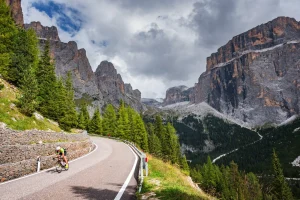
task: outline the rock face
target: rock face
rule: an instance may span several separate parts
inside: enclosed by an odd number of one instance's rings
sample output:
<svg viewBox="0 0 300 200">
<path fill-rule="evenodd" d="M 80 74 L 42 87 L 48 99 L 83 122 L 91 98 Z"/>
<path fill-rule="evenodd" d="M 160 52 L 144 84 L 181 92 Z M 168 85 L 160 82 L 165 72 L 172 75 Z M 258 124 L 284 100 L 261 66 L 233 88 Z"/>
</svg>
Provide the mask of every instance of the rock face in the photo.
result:
<svg viewBox="0 0 300 200">
<path fill-rule="evenodd" d="M 71 72 L 73 81 L 73 85 L 75 89 L 75 98 L 77 105 L 83 102 L 87 102 L 89 106 L 90 111 L 94 110 L 94 108 L 100 107 L 100 108 L 104 105 L 103 96 L 100 90 L 99 90 L 95 81 L 95 77 L 87 57 L 85 49 L 78 49 L 76 42 L 72 41 L 65 43 L 61 42 L 59 38 L 57 28 L 53 26 L 51 27 L 46 27 L 42 26 L 40 22 L 32 22 L 28 24 L 23 25 L 26 29 L 33 28 L 36 32 L 40 42 L 40 49 L 43 50 L 46 40 L 46 38 L 50 38 L 51 54 L 55 61 L 56 69 L 55 69 L 57 76 L 65 77 L 69 71 Z"/>
<path fill-rule="evenodd" d="M 205 101 L 214 108 L 221 112 L 248 123 L 254 126 L 269 123 L 280 123 L 295 114 L 299 114 L 300 98 L 300 23 L 294 19 L 286 17 L 279 17 L 267 23 L 256 27 L 242 34 L 236 36 L 225 45 L 218 49 L 218 53 L 213 53 L 207 60 L 206 72 L 201 75 L 194 89 L 194 98 L 193 103 L 199 103 Z"/>
<path fill-rule="evenodd" d="M 17 25 L 18 25 L 22 27 L 24 23 L 23 16 L 23 14 L 21 4 L 21 0 L 5 0 L 7 5 L 10 6 L 11 14 Z"/>
<path fill-rule="evenodd" d="M 57 28 L 54 26 L 50 27 L 46 27 L 42 26 L 40 22 L 31 22 L 30 24 L 26 24 L 24 25 L 25 29 L 29 29 L 30 28 L 34 29 L 40 39 L 48 39 L 48 38 L 53 41 L 60 41 Z"/>
<path fill-rule="evenodd" d="M 141 104 L 141 94 L 139 90 L 133 90 L 130 84 L 124 84 L 121 75 L 117 73 L 117 71 L 111 62 L 104 61 L 99 65 L 95 73 L 94 73 L 87 57 L 85 49 L 78 49 L 76 42 L 72 41 L 65 43 L 61 42 L 59 38 L 57 28 L 53 26 L 51 27 L 43 27 L 40 22 L 33 22 L 29 24 L 25 24 L 26 29 L 32 28 L 35 30 L 40 41 L 40 48 L 43 50 L 47 37 L 50 39 L 51 51 L 51 56 L 54 58 L 56 66 L 56 72 L 57 76 L 65 77 L 68 72 L 71 72 L 73 80 L 73 85 L 75 89 L 75 98 L 77 105 L 81 104 L 83 102 L 87 102 L 89 106 L 89 110 L 92 112 L 95 108 L 101 108 L 106 104 L 111 103 L 116 106 L 118 106 L 121 99 L 127 104 L 139 111 L 140 111 L 146 108 Z"/>
<path fill-rule="evenodd" d="M 193 89 L 195 88 L 189 88 L 185 86 L 182 85 L 182 86 L 173 87 L 168 89 L 166 93 L 166 97 L 164 100 L 163 105 L 167 105 L 176 103 L 186 101 L 191 101 L 192 98 L 193 100 Z"/>
<path fill-rule="evenodd" d="M 107 61 L 102 61 L 96 70 L 95 74 L 96 80 L 97 85 L 99 89 L 103 94 L 105 103 L 111 103 L 114 105 L 118 106 L 120 102 L 121 99 L 127 104 L 134 108 L 135 109 L 140 111 L 144 109 L 143 105 L 141 103 L 141 94 L 139 90 L 132 90 L 132 88 L 130 84 L 125 84 L 122 79 L 121 75 L 117 73 L 117 71 L 112 63 Z"/>
<path fill-rule="evenodd" d="M 125 93 L 130 96 L 140 101 L 141 101 L 141 92 L 137 89 L 133 90 L 131 84 L 126 84 L 125 82 Z"/>
</svg>

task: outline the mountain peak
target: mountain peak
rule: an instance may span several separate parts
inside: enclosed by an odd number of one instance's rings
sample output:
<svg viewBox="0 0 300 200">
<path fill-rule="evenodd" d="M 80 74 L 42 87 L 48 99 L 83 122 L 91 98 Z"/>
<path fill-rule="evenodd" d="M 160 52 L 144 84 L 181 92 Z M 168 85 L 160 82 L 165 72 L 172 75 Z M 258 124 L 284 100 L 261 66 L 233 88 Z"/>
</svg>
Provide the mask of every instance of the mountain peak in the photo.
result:
<svg viewBox="0 0 300 200">
<path fill-rule="evenodd" d="M 219 48 L 217 52 L 212 54 L 207 59 L 206 71 L 208 71 L 222 63 L 225 63 L 239 56 L 243 52 L 250 50 L 258 50 L 271 47 L 296 39 L 300 39 L 300 23 L 293 18 L 287 17 L 278 17 L 268 22 L 255 27 L 243 33 L 233 37 L 227 44 Z"/>
<path fill-rule="evenodd" d="M 38 21 L 34 21 L 36 22 L 31 22 L 30 24 L 26 24 L 24 25 L 25 29 L 27 29 L 32 28 L 36 33 L 39 39 L 49 39 L 55 41 L 60 41 L 60 39 L 58 33 L 57 27 L 53 26 L 50 27 L 44 26 Z"/>
</svg>

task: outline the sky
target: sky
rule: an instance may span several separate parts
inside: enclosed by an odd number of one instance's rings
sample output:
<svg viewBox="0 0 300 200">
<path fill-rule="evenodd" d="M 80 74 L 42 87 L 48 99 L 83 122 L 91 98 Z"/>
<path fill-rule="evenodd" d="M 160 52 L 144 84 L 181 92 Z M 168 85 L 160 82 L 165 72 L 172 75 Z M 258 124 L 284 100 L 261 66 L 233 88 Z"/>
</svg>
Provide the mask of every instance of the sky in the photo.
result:
<svg viewBox="0 0 300 200">
<path fill-rule="evenodd" d="M 59 31 L 59 37 L 63 42 L 76 41 L 79 48 L 85 48 L 91 65 L 94 71 L 103 59 L 113 63 L 123 79 L 125 83 L 131 83 L 133 89 L 140 89 L 143 98 L 164 98 L 168 88 L 180 85 L 191 87 L 197 82 L 200 75 L 206 70 L 206 58 L 212 53 L 216 52 L 218 48 L 227 43 L 231 38 L 256 26 L 269 21 L 279 16 L 288 16 L 300 21 L 300 0 L 170 0 L 47 0 L 22 0 L 22 5 L 25 23 L 33 21 L 39 21 L 45 26 L 56 26 Z"/>
</svg>

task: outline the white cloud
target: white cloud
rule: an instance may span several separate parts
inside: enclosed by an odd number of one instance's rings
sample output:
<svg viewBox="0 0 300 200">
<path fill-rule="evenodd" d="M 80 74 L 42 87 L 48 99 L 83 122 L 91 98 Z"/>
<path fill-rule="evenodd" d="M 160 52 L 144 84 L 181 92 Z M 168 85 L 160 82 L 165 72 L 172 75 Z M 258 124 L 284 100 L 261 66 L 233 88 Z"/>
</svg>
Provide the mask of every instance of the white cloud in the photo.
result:
<svg viewBox="0 0 300 200">
<path fill-rule="evenodd" d="M 99 65 L 102 60 L 108 60 L 114 63 L 118 71 L 122 76 L 124 81 L 131 83 L 134 89 L 139 89 L 144 97 L 164 97 L 166 89 L 176 85 L 182 84 L 192 87 L 200 75 L 205 69 L 207 57 L 235 35 L 240 33 L 280 15 L 285 15 L 299 19 L 300 15 L 298 9 L 300 2 L 296 0 L 285 1 L 281 0 L 243 0 L 239 1 L 227 0 L 223 2 L 215 0 L 170 0 L 166 1 L 154 0 L 90 0 L 86 1 L 76 0 L 53 0 L 53 2 L 64 4 L 68 7 L 79 10 L 82 22 L 80 31 L 73 35 L 59 28 L 59 34 L 62 41 L 66 42 L 73 40 L 77 42 L 79 48 L 85 48 L 93 70 Z M 34 2 L 49 2 L 45 0 L 23 0 L 22 3 L 25 21 L 41 21 L 44 26 L 57 26 L 58 16 L 52 18 L 30 6 Z M 73 13 L 67 10 L 66 15 L 70 16 L 74 24 L 79 23 Z"/>
</svg>

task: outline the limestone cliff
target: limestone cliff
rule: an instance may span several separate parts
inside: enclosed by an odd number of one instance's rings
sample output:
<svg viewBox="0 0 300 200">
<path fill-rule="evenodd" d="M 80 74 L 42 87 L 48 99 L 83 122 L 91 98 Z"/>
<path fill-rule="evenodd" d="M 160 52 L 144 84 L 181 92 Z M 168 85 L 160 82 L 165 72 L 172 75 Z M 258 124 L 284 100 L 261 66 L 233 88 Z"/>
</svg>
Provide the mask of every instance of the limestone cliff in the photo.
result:
<svg viewBox="0 0 300 200">
<path fill-rule="evenodd" d="M 40 22 L 32 22 L 29 24 L 25 24 L 25 29 L 33 28 L 36 32 L 40 42 L 40 49 L 43 50 L 46 40 L 50 38 L 51 54 L 52 57 L 55 61 L 56 69 L 55 69 L 57 76 L 65 77 L 68 72 L 72 72 L 73 83 L 75 90 L 75 98 L 77 105 L 81 104 L 83 102 L 87 102 L 91 111 L 98 107 L 102 108 L 106 104 L 111 103 L 117 107 L 121 99 L 127 104 L 139 111 L 145 109 L 141 102 L 141 94 L 139 90 L 133 90 L 130 84 L 128 85 L 124 84 L 121 76 L 116 70 L 112 63 L 104 61 L 99 65 L 95 73 L 94 73 L 87 57 L 85 49 L 78 49 L 76 42 L 72 41 L 67 43 L 61 42 L 58 33 L 57 28 L 53 26 L 49 27 L 42 26 Z"/>
<path fill-rule="evenodd" d="M 194 103 L 206 102 L 214 108 L 221 112 L 253 125 L 262 125 L 266 123 L 279 123 L 296 114 L 299 114 L 300 97 L 300 23 L 294 19 L 286 17 L 279 17 L 269 22 L 263 24 L 235 37 L 224 46 L 207 58 L 207 64 L 206 71 L 200 77 L 194 89 Z"/>
<path fill-rule="evenodd" d="M 21 26 L 22 27 L 24 23 L 23 16 L 23 14 L 21 4 L 21 0 L 5 0 L 6 3 L 9 7 L 10 5 L 11 15 L 15 21 L 17 25 Z"/>
</svg>

